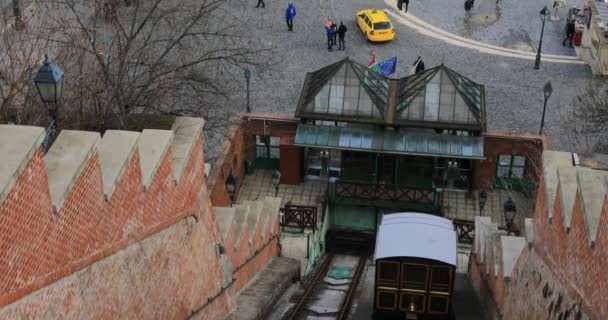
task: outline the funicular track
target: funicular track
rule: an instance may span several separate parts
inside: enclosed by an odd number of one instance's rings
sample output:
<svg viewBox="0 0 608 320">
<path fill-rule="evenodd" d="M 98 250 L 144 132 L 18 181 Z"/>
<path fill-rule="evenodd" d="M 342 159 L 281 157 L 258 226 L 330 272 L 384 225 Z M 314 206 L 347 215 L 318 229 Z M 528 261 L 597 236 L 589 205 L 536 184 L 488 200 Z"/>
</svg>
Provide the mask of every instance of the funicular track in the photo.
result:
<svg viewBox="0 0 608 320">
<path fill-rule="evenodd" d="M 327 277 L 331 267 L 336 262 L 337 254 L 329 254 L 305 289 L 302 296 L 284 319 L 288 320 L 305 319 L 307 314 L 311 313 L 309 307 L 320 294 L 325 290 L 332 290 L 323 287 L 327 285 L 323 280 Z M 328 312 L 324 317 L 334 317 L 339 320 L 347 318 L 350 307 L 353 301 L 354 295 L 362 276 L 367 259 L 367 255 L 353 255 L 349 257 L 355 257 L 357 261 L 352 274 L 343 298 L 339 303 L 339 307 L 336 312 Z"/>
</svg>

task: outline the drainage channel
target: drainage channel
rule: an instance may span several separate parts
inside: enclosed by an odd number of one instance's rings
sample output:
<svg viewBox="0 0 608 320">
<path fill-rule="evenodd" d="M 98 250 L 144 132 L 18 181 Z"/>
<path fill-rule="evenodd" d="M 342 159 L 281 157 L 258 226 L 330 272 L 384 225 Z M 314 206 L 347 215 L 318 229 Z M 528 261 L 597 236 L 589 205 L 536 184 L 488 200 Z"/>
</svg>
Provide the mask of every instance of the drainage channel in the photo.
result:
<svg viewBox="0 0 608 320">
<path fill-rule="evenodd" d="M 361 255 L 334 254 L 329 256 L 321 266 L 316 274 L 305 289 L 303 294 L 296 298 L 294 306 L 283 319 L 290 320 L 336 319 L 341 320 L 346 319 L 353 300 L 355 291 L 358 286 L 368 257 Z"/>
</svg>

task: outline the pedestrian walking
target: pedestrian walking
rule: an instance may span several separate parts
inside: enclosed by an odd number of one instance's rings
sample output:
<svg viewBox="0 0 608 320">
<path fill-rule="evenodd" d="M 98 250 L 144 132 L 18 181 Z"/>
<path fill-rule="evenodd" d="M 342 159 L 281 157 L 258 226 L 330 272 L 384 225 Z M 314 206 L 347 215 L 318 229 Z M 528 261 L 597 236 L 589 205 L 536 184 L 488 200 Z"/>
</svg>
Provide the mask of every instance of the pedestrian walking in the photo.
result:
<svg viewBox="0 0 608 320">
<path fill-rule="evenodd" d="M 474 0 L 465 0 L 464 5 L 465 13 L 469 13 L 469 12 L 472 8 L 474 4 Z"/>
<path fill-rule="evenodd" d="M 265 8 L 265 4 L 263 0 L 258 0 L 256 7 L 257 8 L 261 7 L 260 6 L 260 4 L 262 8 Z"/>
<path fill-rule="evenodd" d="M 337 45 L 337 25 L 335 21 L 336 20 L 333 20 L 331 25 L 332 33 L 332 45 Z"/>
<path fill-rule="evenodd" d="M 425 70 L 425 66 L 423 60 L 422 62 L 421 56 L 418 56 L 418 57 L 412 66 L 411 71 L 412 74 L 417 74 L 424 71 Z"/>
<path fill-rule="evenodd" d="M 409 2 L 411 0 L 404 0 L 405 6 L 405 11 L 407 14 L 408 10 Z"/>
<path fill-rule="evenodd" d="M 338 50 L 344 50 L 345 48 L 345 34 L 347 31 L 347 29 L 343 22 L 341 21 L 337 31 L 338 35 L 338 39 L 339 41 L 338 46 L 339 46 Z"/>
<path fill-rule="evenodd" d="M 573 36 L 575 32 L 575 19 L 569 19 L 567 22 L 565 31 L 566 33 L 566 37 L 563 41 L 561 46 L 565 46 L 566 43 L 569 39 L 570 44 L 570 48 L 573 48 L 573 42 L 572 44 L 573 38 Z"/>
<path fill-rule="evenodd" d="M 294 5 L 290 2 L 286 10 L 285 17 L 286 15 L 286 20 L 288 28 L 288 31 L 293 31 L 293 21 L 296 15 L 296 9 Z"/>
<path fill-rule="evenodd" d="M 331 27 L 331 21 L 328 21 L 328 22 L 325 27 L 326 31 L 327 39 L 328 51 L 332 51 L 333 39 L 333 30 Z"/>
<path fill-rule="evenodd" d="M 398 9 L 400 12 L 403 8 L 402 6 L 404 1 L 405 0 L 398 0 L 397 3 Z"/>
</svg>

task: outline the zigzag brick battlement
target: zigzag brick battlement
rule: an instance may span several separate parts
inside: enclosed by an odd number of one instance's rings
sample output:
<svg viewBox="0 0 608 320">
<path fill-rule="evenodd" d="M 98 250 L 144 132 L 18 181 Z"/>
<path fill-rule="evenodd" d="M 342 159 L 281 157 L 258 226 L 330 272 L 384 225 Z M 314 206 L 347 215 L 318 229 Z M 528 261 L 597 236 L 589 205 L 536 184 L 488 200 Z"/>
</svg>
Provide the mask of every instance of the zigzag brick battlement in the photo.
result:
<svg viewBox="0 0 608 320">
<path fill-rule="evenodd" d="M 0 307 L 10 303 L 29 293 L 90 264 L 125 246 L 189 215 L 198 216 L 201 211 L 201 192 L 204 188 L 203 119 L 181 117 L 176 120 L 172 130 L 145 130 L 141 132 L 107 131 L 101 139 L 100 133 L 63 130 L 47 154 L 43 155 L 41 145 L 44 135 L 43 128 L 8 125 L 0 125 L 0 154 L 2 158 L 0 169 Z"/>
<path fill-rule="evenodd" d="M 537 193 L 534 219 L 526 219 L 525 238 L 509 236 L 487 217 L 476 217 L 476 232 L 474 249 L 475 263 L 470 265 L 469 272 L 487 306 L 496 306 L 488 314 L 501 315 L 508 319 L 560 318 L 566 314 L 582 319 L 606 319 L 608 315 L 608 232 L 608 172 L 574 165 L 572 154 L 567 152 L 545 151 L 543 155 L 543 172 Z"/>
</svg>

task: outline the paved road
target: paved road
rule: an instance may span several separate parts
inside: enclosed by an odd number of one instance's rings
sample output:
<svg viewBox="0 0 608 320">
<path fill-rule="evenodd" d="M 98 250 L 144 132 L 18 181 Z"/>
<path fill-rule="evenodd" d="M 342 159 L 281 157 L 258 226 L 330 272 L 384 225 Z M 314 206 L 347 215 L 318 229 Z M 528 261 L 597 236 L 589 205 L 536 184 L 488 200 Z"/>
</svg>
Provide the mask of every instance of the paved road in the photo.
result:
<svg viewBox="0 0 608 320">
<path fill-rule="evenodd" d="M 490 55 L 471 49 L 454 46 L 442 41 L 424 36 L 413 31 L 406 25 L 396 24 L 397 38 L 388 44 L 368 44 L 356 27 L 354 16 L 357 10 L 373 7 L 396 11 L 381 0 L 366 1 L 360 0 L 330 0 L 294 1 L 298 11 L 293 32 L 288 32 L 284 19 L 285 1 L 278 2 L 269 0 L 265 9 L 254 9 L 256 0 L 239 1 L 230 0 L 231 11 L 245 27 L 244 35 L 254 44 L 274 48 L 273 55 L 276 62 L 272 71 L 253 73 L 251 84 L 251 104 L 253 112 L 278 113 L 293 116 L 306 72 L 311 72 L 348 56 L 362 63 L 368 63 L 373 50 L 383 59 L 398 54 L 399 60 L 396 76 L 405 76 L 409 71 L 409 65 L 418 55 L 422 56 L 428 68 L 443 63 L 475 81 L 485 85 L 486 94 L 488 130 L 530 133 L 538 132 L 542 109 L 543 97 L 542 88 L 549 79 L 553 83 L 554 92 L 549 101 L 545 127 L 545 133 L 551 137 L 553 149 L 581 151 L 572 143 L 562 123 L 571 119 L 570 112 L 573 99 L 582 89 L 590 85 L 592 78 L 589 67 L 585 65 L 575 65 L 543 63 L 540 70 L 533 70 L 533 61 Z M 347 51 L 327 52 L 323 26 L 325 19 L 332 16 L 344 21 L 348 29 L 346 41 Z M 245 93 L 241 89 L 241 94 L 233 96 L 227 111 L 243 111 Z M 237 75 L 236 80 L 244 87 L 244 80 Z"/>
</svg>

